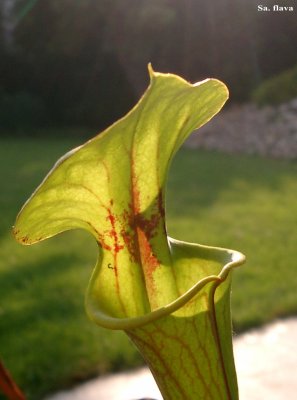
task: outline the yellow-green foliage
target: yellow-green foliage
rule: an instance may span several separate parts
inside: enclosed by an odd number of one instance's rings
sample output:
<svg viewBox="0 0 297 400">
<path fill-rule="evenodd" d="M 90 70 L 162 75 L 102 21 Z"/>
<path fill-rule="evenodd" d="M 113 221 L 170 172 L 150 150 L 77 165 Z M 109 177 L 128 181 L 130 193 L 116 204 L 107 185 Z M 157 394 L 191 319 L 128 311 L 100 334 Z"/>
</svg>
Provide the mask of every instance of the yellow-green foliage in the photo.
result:
<svg viewBox="0 0 297 400">
<path fill-rule="evenodd" d="M 256 88 L 253 92 L 251 97 L 254 102 L 261 106 L 266 105 L 276 105 L 290 100 L 297 97 L 297 64 L 295 67 L 288 70 L 282 73 L 271 78 L 266 80 Z"/>
<path fill-rule="evenodd" d="M 236 251 L 184 242 L 167 237 L 164 196 L 167 171 L 172 157 L 190 133 L 210 120 L 221 108 L 229 96 L 225 84 L 213 79 L 208 79 L 192 85 L 176 75 L 155 73 L 149 65 L 151 82 L 146 92 L 130 113 L 99 135 L 70 152 L 60 159 L 23 207 L 18 215 L 13 231 L 16 239 L 23 244 L 32 244 L 73 228 L 83 228 L 95 237 L 98 247 L 98 260 L 91 277 L 86 296 L 85 304 L 88 315 L 100 328 L 123 329 L 138 348 L 149 366 L 165 400 L 199 400 L 238 399 L 236 373 L 233 357 L 230 306 L 231 270 L 244 262 L 245 257 Z"/>
</svg>

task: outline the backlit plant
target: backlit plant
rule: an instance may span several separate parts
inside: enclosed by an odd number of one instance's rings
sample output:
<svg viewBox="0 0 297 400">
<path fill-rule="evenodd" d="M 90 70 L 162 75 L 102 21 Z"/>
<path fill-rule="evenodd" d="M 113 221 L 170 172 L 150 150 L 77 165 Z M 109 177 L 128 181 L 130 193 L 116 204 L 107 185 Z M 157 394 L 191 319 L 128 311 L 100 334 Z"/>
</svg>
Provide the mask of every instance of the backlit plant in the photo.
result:
<svg viewBox="0 0 297 400">
<path fill-rule="evenodd" d="M 32 244 L 69 229 L 82 228 L 90 232 L 98 242 L 99 256 L 86 293 L 86 309 L 89 316 L 95 323 L 106 328 L 123 329 L 136 345 L 149 365 L 165 400 L 210 399 L 237 399 L 238 395 L 233 356 L 230 305 L 231 269 L 241 264 L 245 258 L 240 252 L 178 241 L 167 236 L 165 210 L 165 185 L 170 161 L 190 133 L 210 120 L 221 108 L 228 97 L 228 91 L 224 84 L 214 79 L 209 79 L 192 85 L 175 75 L 156 73 L 149 67 L 151 81 L 148 89 L 137 105 L 128 114 L 105 131 L 78 148 L 66 154 L 54 167 L 24 206 L 18 216 L 14 229 L 17 240 L 24 244 Z"/>
</svg>

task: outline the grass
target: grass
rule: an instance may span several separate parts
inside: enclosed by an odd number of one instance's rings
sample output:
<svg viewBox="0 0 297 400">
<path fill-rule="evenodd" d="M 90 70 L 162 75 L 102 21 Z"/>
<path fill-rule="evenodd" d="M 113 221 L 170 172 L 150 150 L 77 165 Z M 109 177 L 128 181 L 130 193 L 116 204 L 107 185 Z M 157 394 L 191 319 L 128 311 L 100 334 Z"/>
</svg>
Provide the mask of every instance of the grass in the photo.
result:
<svg viewBox="0 0 297 400">
<path fill-rule="evenodd" d="M 171 235 L 180 239 L 206 244 L 237 249 L 247 256 L 247 263 L 233 274 L 233 299 L 232 308 L 234 325 L 236 332 L 268 322 L 280 316 L 290 315 L 297 312 L 297 299 L 295 293 L 297 283 L 296 268 L 297 216 L 297 161 L 264 159 L 257 157 L 228 155 L 184 150 L 177 155 L 171 175 L 168 197 L 169 221 L 168 228 Z"/>
<path fill-rule="evenodd" d="M 96 245 L 90 236 L 80 231 L 73 231 L 31 247 L 22 247 L 13 240 L 10 229 L 21 206 L 59 156 L 77 144 L 77 140 L 50 139 L 5 139 L 0 142 L 1 215 L 0 224 L 0 356 L 31 400 L 41 399 L 45 394 L 96 374 L 140 365 L 142 361 L 130 343 L 122 333 L 108 331 L 94 326 L 85 316 L 83 302 L 85 289 L 96 258 Z M 233 319 L 236 332 L 270 321 L 277 317 L 297 313 L 296 287 L 297 199 L 297 162 L 264 159 L 247 156 L 232 156 L 183 149 L 177 156 L 171 170 L 168 191 L 168 229 L 171 236 L 184 240 L 237 249 L 246 254 L 248 259 L 246 265 L 235 271 L 233 283 Z"/>
</svg>

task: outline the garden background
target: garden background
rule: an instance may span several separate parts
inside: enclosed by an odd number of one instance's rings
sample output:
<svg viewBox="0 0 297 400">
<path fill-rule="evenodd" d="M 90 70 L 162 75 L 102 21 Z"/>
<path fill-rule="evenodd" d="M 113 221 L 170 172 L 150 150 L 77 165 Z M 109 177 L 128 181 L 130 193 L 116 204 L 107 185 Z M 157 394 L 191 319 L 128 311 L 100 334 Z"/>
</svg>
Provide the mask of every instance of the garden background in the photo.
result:
<svg viewBox="0 0 297 400">
<path fill-rule="evenodd" d="M 88 235 L 79 231 L 71 232 L 29 248 L 15 243 L 11 231 L 17 212 L 57 159 L 70 149 L 82 143 L 123 115 L 133 106 L 148 84 L 147 63 L 151 62 L 156 71 L 176 73 L 193 82 L 214 76 L 224 81 L 230 89 L 230 100 L 223 113 L 225 125 L 214 125 L 211 134 L 216 144 L 197 149 L 192 143 L 178 154 L 172 166 L 167 193 L 168 230 L 170 235 L 179 239 L 236 249 L 246 254 L 248 260 L 245 266 L 234 273 L 232 302 L 234 327 L 236 333 L 297 312 L 296 283 L 297 199 L 297 125 L 297 8 L 292 12 L 259 12 L 255 0 L 215 0 L 208 2 L 197 0 L 1 0 L 0 5 L 0 175 L 1 179 L 0 216 L 0 356 L 30 399 L 40 399 L 46 394 L 96 375 L 142 365 L 143 361 L 123 334 L 97 328 L 88 321 L 84 311 L 84 292 L 97 255 L 96 245 Z M 274 145 L 284 140 L 288 152 L 273 152 Z M 247 109 L 253 114 L 253 124 L 242 122 Z M 280 124 L 284 119 L 284 110 L 288 110 L 292 122 Z M 256 146 L 245 139 L 256 134 Z M 233 124 L 234 110 L 242 112 Z M 225 136 L 226 124 L 233 137 Z M 260 124 L 257 116 L 265 114 Z"/>
</svg>

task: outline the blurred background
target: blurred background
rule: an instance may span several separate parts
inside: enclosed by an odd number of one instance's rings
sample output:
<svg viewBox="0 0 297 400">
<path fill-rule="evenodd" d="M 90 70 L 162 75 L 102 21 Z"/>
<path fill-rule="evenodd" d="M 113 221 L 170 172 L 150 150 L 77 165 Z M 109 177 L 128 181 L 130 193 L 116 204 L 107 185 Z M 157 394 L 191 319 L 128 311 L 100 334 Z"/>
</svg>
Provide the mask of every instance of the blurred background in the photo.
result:
<svg viewBox="0 0 297 400">
<path fill-rule="evenodd" d="M 33 0 L 0 0 L 1 33 L 0 38 L 0 108 L 1 128 L 12 128 L 19 132 L 42 126 L 89 126 L 100 130 L 128 111 L 148 84 L 147 63 L 151 62 L 156 71 L 176 73 L 193 82 L 210 77 L 216 77 L 226 82 L 230 89 L 232 102 L 244 102 L 250 99 L 253 91 L 265 80 L 297 65 L 297 23 L 296 12 L 257 12 L 257 0 L 213 0 L 209 2 L 198 0 L 54 0 L 47 1 Z M 275 2 L 268 0 L 264 4 L 270 6 Z"/>
<path fill-rule="evenodd" d="M 30 400 L 38 400 L 50 393 L 75 384 L 93 376 L 139 366 L 144 362 L 123 334 L 98 328 L 88 321 L 84 311 L 84 294 L 97 253 L 96 245 L 88 235 L 79 231 L 70 232 L 28 248 L 15 243 L 10 231 L 19 209 L 58 158 L 122 116 L 134 105 L 148 84 L 147 64 L 151 62 L 155 71 L 176 73 L 192 82 L 211 77 L 222 79 L 230 89 L 230 100 L 218 117 L 192 137 L 176 156 L 170 173 L 167 194 L 167 222 L 169 235 L 183 240 L 236 249 L 247 255 L 247 264 L 234 273 L 232 303 L 234 328 L 236 333 L 297 313 L 296 284 L 297 203 L 297 11 L 275 12 L 257 11 L 258 1 L 252 0 L 0 0 L 0 345 L 0 356 Z M 275 1 L 265 0 L 265 5 L 270 8 Z"/>
</svg>

